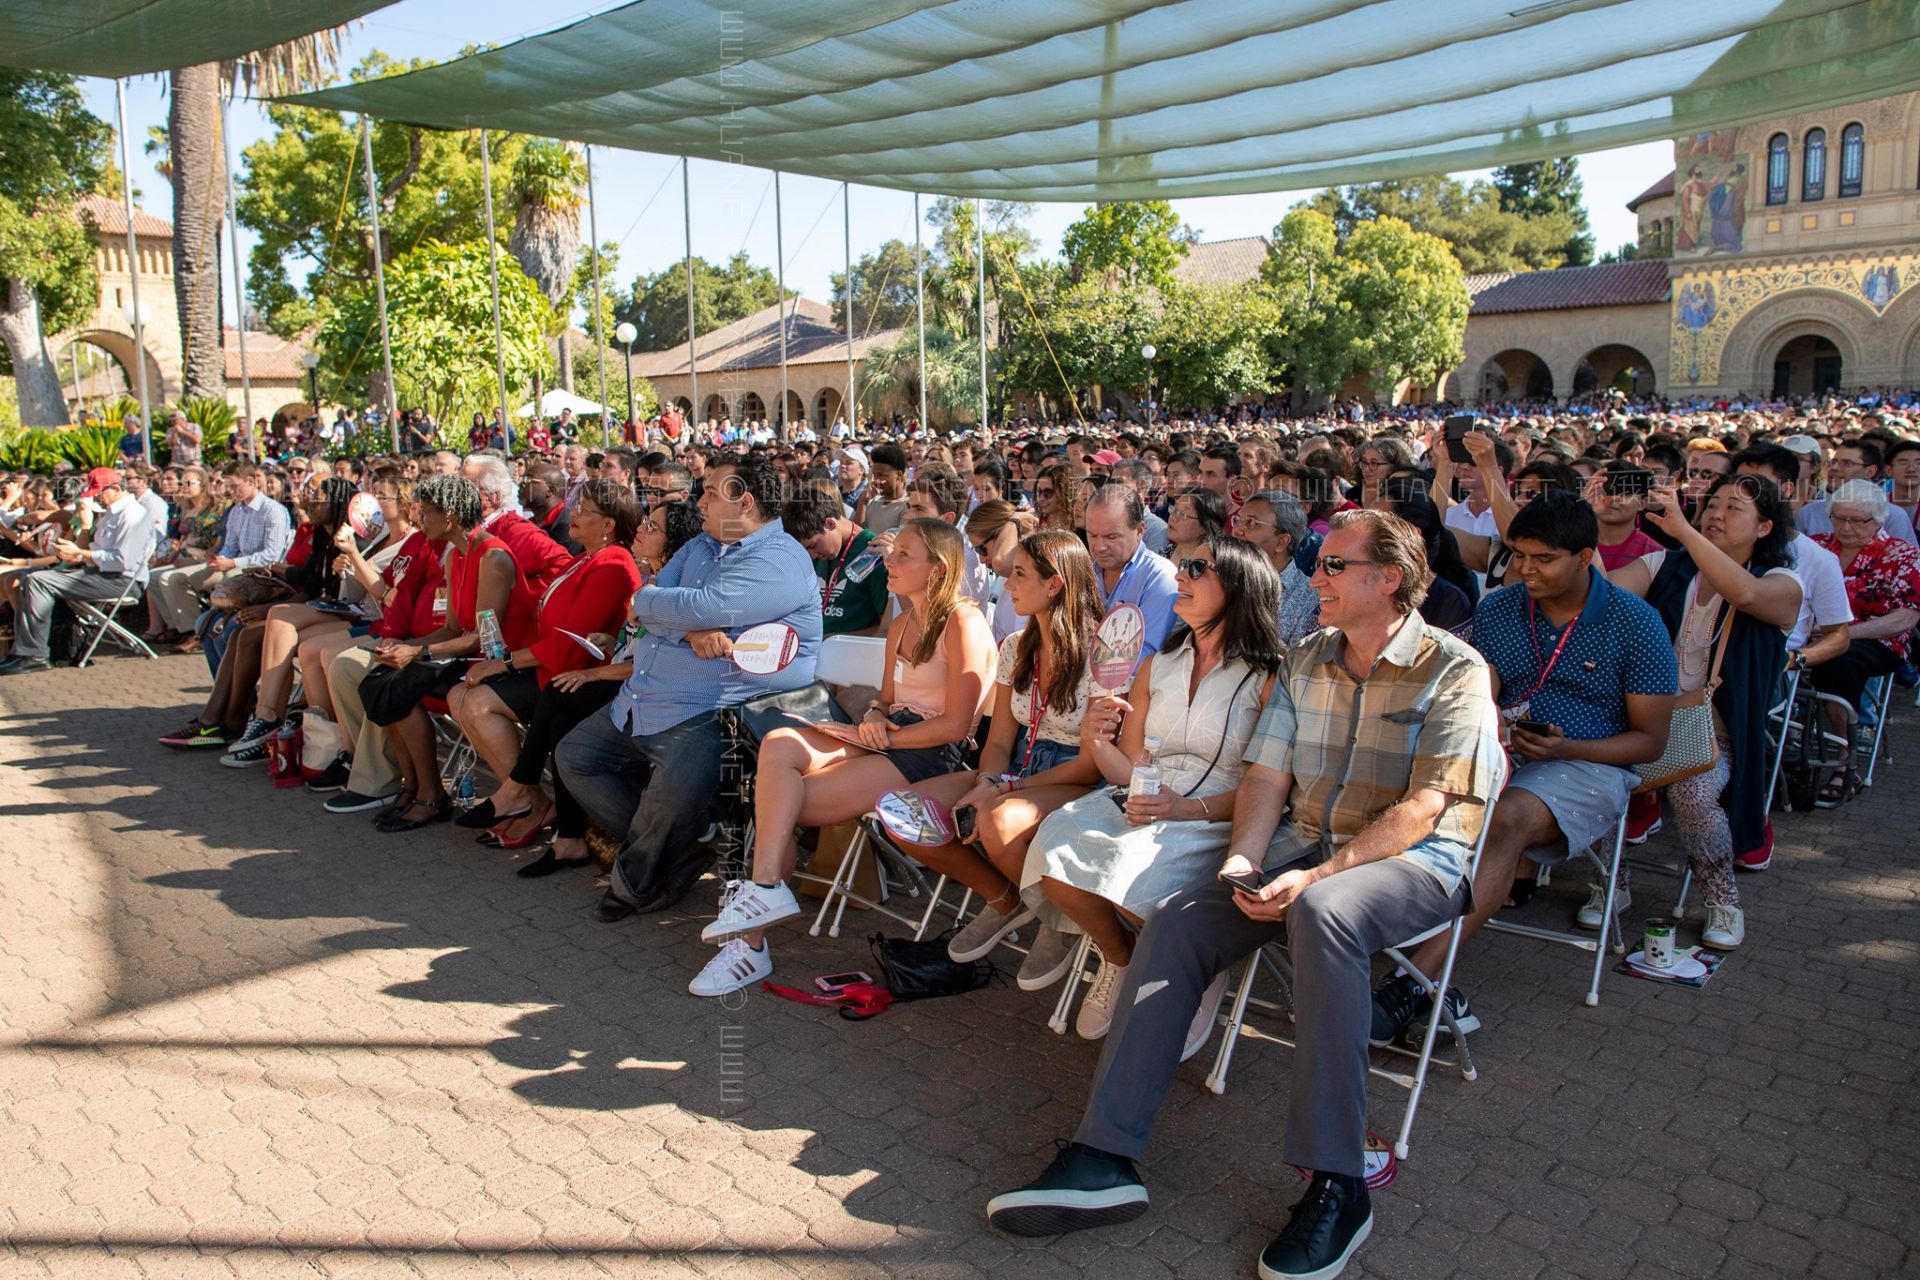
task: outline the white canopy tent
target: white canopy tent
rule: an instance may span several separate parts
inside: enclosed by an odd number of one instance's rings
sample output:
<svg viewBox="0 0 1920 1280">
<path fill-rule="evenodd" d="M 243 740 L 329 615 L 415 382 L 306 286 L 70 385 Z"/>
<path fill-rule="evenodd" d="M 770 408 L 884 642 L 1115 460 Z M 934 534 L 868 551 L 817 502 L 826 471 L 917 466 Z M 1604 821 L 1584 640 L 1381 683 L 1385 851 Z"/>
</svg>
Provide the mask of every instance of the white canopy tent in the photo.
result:
<svg viewBox="0 0 1920 1280">
<path fill-rule="evenodd" d="M 544 394 L 538 402 L 538 410 L 541 417 L 555 417 L 565 410 L 572 410 L 576 416 L 592 416 L 617 415 L 617 410 L 562 388 L 556 388 Z M 515 418 L 529 418 L 534 415 L 536 404 L 530 401 L 514 411 Z"/>
</svg>

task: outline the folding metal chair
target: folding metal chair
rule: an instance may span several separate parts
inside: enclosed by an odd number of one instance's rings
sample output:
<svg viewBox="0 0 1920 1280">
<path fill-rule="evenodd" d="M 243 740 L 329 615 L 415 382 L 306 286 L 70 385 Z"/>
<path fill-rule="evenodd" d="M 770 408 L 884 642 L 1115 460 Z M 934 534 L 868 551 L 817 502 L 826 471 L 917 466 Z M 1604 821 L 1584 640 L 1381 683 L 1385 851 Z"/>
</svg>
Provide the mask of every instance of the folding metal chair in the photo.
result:
<svg viewBox="0 0 1920 1280">
<path fill-rule="evenodd" d="M 81 632 L 90 632 L 90 638 L 74 666 L 81 667 L 89 665 L 99 645 L 109 635 L 131 653 L 154 659 L 158 656 L 142 638 L 117 620 L 122 609 L 142 598 L 145 589 L 129 576 L 119 596 L 110 602 L 102 600 L 69 599 L 65 601 L 75 616 L 74 644 L 79 645 Z"/>
<path fill-rule="evenodd" d="M 1886 723 L 1891 709 L 1891 698 L 1895 682 L 1891 675 L 1876 677 L 1868 683 L 1864 697 L 1873 717 L 1870 744 L 1866 750 L 1866 763 L 1861 782 L 1862 789 L 1871 787 L 1881 753 Z M 1866 726 L 1859 726 L 1863 733 Z"/>
<path fill-rule="evenodd" d="M 874 815 L 863 816 L 835 874 L 829 878 L 797 870 L 792 878 L 828 886 L 809 933 L 819 937 L 824 924 L 829 937 L 839 937 L 846 908 L 851 901 L 914 929 L 916 940 L 925 936 L 948 880 L 942 875 L 931 888 L 924 872 L 912 858 L 898 849 Z M 860 865 L 869 854 L 874 858 L 881 888 L 880 901 L 873 901 L 854 890 Z M 926 909 L 917 917 L 909 917 L 885 905 L 895 887 L 903 890 L 912 898 L 927 897 Z M 830 910 L 832 914 L 831 925 L 826 924 Z"/>
<path fill-rule="evenodd" d="M 1590 986 L 1585 1001 L 1588 1006 L 1598 1006 L 1599 991 L 1609 952 L 1624 953 L 1624 932 L 1617 918 L 1618 882 L 1625 844 L 1627 818 L 1624 810 L 1613 834 L 1611 857 L 1602 856 L 1603 844 L 1597 843 L 1570 856 L 1584 858 L 1606 877 L 1605 899 L 1601 927 L 1597 936 L 1492 918 L 1485 927 L 1494 931 L 1529 937 L 1592 952 L 1594 957 Z"/>
<path fill-rule="evenodd" d="M 1444 994 L 1452 979 L 1465 922 L 1465 912 L 1447 922 L 1436 925 L 1383 951 L 1402 971 L 1412 977 L 1427 994 L 1437 1015 L 1429 1018 L 1417 1052 L 1397 1045 L 1376 1047 L 1386 1055 L 1413 1059 L 1412 1074 L 1369 1062 L 1369 1074 L 1407 1088 L 1410 1096 L 1394 1146 L 1395 1157 L 1405 1160 L 1413 1127 L 1443 1023 L 1453 1036 L 1458 1057 L 1455 1063 L 1465 1081 L 1478 1079 L 1465 1034 L 1447 1009 Z M 1264 965 L 1277 981 L 1291 1017 L 1292 975 L 1290 959 L 1282 945 L 1274 942 L 1259 949 L 1245 961 L 1226 1021 L 1226 1032 L 1205 1084 L 1216 1096 L 1225 1092 L 1229 1067 L 1239 1038 L 1245 1036 L 1293 1047 L 1292 1039 L 1252 1027 L 1245 1018 L 1248 1005 L 1281 1013 L 1281 1003 L 1253 998 L 1251 992 L 1259 970 Z M 1448 938 L 1446 954 L 1438 978 L 1430 978 L 1413 963 L 1409 954 L 1421 944 L 1444 933 Z M 1466 867 L 1467 884 L 1471 884 L 1480 864 L 1491 822 L 1489 815 Z"/>
<path fill-rule="evenodd" d="M 444 698 L 430 696 L 422 699 L 421 707 L 428 715 L 435 734 L 437 748 L 443 755 L 441 774 L 443 785 L 450 794 L 457 794 L 458 779 L 477 765 L 479 759 L 464 730 L 453 716 L 449 706 Z"/>
</svg>

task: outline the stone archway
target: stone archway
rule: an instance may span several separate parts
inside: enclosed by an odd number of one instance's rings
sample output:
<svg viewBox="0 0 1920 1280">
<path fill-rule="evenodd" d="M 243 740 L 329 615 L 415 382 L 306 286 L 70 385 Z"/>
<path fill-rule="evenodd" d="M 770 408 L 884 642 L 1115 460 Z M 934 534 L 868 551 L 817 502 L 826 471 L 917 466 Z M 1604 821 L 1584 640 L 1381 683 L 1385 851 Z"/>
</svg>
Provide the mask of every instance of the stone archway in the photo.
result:
<svg viewBox="0 0 1920 1280">
<path fill-rule="evenodd" d="M 1799 398 L 1836 391 L 1846 384 L 1845 361 L 1837 345 L 1823 335 L 1808 332 L 1788 340 L 1774 353 L 1769 394 L 1774 399 Z"/>
<path fill-rule="evenodd" d="M 830 427 L 843 411 L 845 401 L 843 393 L 833 386 L 820 388 L 814 399 L 812 420 L 815 427 L 823 430 Z"/>
<path fill-rule="evenodd" d="M 1651 359 L 1638 349 L 1624 343 L 1606 343 L 1587 352 L 1576 365 L 1569 393 L 1576 396 L 1606 389 L 1618 389 L 1630 395 L 1652 395 L 1656 386 L 1656 376 Z"/>
<path fill-rule="evenodd" d="M 757 421 L 765 419 L 768 415 L 764 401 L 756 391 L 746 391 L 740 400 L 738 416 L 741 421 Z"/>
<path fill-rule="evenodd" d="M 76 343 L 83 343 L 104 353 L 118 368 L 125 383 L 124 395 L 139 396 L 139 384 L 134 361 L 136 349 L 131 333 L 108 328 L 95 327 L 58 335 L 59 348 L 49 341 L 49 350 L 54 352 L 55 367 L 64 373 L 71 362 L 70 348 Z M 146 367 L 149 401 L 156 406 L 166 402 L 177 388 L 168 382 L 167 373 L 158 356 L 150 348 L 142 353 Z"/>
<path fill-rule="evenodd" d="M 1775 361 L 1782 348 L 1803 335 L 1823 338 L 1833 345 L 1852 384 L 1873 380 L 1863 346 L 1877 318 L 1866 305 L 1832 292 L 1807 290 L 1786 294 L 1761 304 L 1736 323 L 1723 344 L 1717 384 L 1724 390 L 1761 394 L 1773 387 Z"/>
<path fill-rule="evenodd" d="M 1544 358 L 1525 348 L 1509 348 L 1493 355 L 1483 364 L 1479 372 L 1480 403 L 1494 403 L 1513 400 L 1551 400 L 1554 396 L 1554 382 L 1551 368 Z"/>
<path fill-rule="evenodd" d="M 805 403 L 799 394 L 789 389 L 785 394 L 785 407 L 783 413 L 784 423 L 789 427 L 807 422 L 807 413 Z"/>
</svg>

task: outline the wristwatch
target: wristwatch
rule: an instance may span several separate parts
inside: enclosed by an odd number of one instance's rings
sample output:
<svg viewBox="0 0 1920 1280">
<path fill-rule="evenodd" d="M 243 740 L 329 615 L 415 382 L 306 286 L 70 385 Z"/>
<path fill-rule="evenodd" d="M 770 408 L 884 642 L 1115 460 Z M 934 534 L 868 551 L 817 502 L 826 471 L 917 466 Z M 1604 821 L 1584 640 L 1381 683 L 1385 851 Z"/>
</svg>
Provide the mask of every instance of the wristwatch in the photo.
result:
<svg viewBox="0 0 1920 1280">
<path fill-rule="evenodd" d="M 430 645 L 426 643 L 422 643 L 420 647 L 419 661 L 428 661 L 432 658 Z"/>
</svg>

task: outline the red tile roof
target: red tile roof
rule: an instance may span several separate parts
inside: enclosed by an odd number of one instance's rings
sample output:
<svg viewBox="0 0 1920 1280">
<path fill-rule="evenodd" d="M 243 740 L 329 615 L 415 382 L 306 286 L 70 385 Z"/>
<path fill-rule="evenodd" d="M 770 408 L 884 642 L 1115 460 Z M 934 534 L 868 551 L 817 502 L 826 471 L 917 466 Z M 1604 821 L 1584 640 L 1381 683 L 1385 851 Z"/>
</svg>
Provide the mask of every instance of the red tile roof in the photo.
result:
<svg viewBox="0 0 1920 1280">
<path fill-rule="evenodd" d="M 127 226 L 125 208 L 123 202 L 90 193 L 76 201 L 76 210 L 93 223 L 102 234 L 125 237 Z M 137 236 L 170 240 L 173 235 L 173 225 L 135 207 L 136 230 Z"/>
<path fill-rule="evenodd" d="M 1578 309 L 1592 307 L 1663 303 L 1671 297 L 1667 259 L 1654 259 L 1543 271 L 1471 275 L 1465 280 L 1472 299 L 1471 315 Z"/>
<path fill-rule="evenodd" d="M 245 335 L 248 379 L 255 382 L 278 381 L 300 382 L 307 373 L 299 358 L 305 349 L 302 345 L 263 331 L 248 331 Z M 229 326 L 223 330 L 223 348 L 228 382 L 238 388 L 241 377 L 238 341 L 241 335 Z"/>
<path fill-rule="evenodd" d="M 1229 286 L 1257 278 L 1268 251 L 1268 242 L 1264 237 L 1252 236 L 1226 240 L 1193 244 L 1175 270 L 1176 277 L 1184 283 L 1196 286 Z"/>
<path fill-rule="evenodd" d="M 740 319 L 698 338 L 699 371 L 705 375 L 726 371 L 779 366 L 779 307 L 776 303 L 755 314 Z M 832 363 L 846 359 L 845 333 L 836 326 L 830 306 L 802 296 L 788 302 L 787 347 L 789 365 Z M 667 350 L 633 354 L 632 367 L 636 375 L 651 378 L 686 374 L 688 366 L 687 343 Z M 900 330 L 890 329 L 855 338 L 854 359 L 863 358 L 870 350 L 893 342 Z"/>
<path fill-rule="evenodd" d="M 1675 172 L 1671 169 L 1667 175 L 1627 203 L 1625 207 L 1630 211 L 1636 210 L 1642 204 L 1654 199 L 1675 194 Z"/>
</svg>

